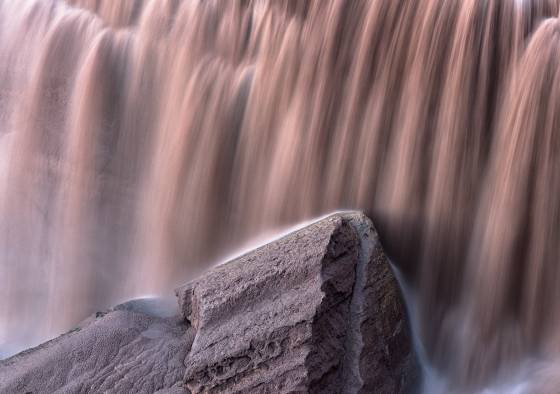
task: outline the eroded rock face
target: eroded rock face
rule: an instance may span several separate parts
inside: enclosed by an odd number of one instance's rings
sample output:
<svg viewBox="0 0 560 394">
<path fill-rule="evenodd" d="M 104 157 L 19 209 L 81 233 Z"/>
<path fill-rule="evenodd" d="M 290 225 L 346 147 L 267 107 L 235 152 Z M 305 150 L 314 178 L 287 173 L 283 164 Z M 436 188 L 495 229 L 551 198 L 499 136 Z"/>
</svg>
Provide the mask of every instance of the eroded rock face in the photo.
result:
<svg viewBox="0 0 560 394">
<path fill-rule="evenodd" d="M 193 393 L 212 392 L 361 392 L 396 393 L 408 391 L 414 372 L 415 364 L 403 305 L 396 283 L 370 220 L 362 214 L 337 214 L 254 251 L 240 258 L 216 268 L 201 278 L 177 290 L 181 310 L 185 318 L 196 330 L 195 340 L 186 359 L 185 383 Z"/>
<path fill-rule="evenodd" d="M 149 314 L 140 307 L 145 303 L 135 300 L 136 305 L 130 305 L 104 313 L 99 313 L 74 330 L 36 348 L 26 351 L 0 362 L 0 393 L 7 393 L 156 393 L 174 393 L 185 392 L 182 383 L 184 372 L 184 361 L 194 337 L 194 330 L 177 317 L 162 317 Z"/>
<path fill-rule="evenodd" d="M 177 290 L 179 308 L 151 300 L 135 300 L 93 317 L 76 329 L 42 345 L 0 362 L 0 392 L 67 393 L 90 392 L 125 393 L 220 393 L 247 392 L 270 393 L 304 392 L 319 393 L 401 393 L 411 391 L 418 375 L 403 304 L 397 285 L 370 219 L 359 213 L 336 214 L 215 268 Z"/>
</svg>

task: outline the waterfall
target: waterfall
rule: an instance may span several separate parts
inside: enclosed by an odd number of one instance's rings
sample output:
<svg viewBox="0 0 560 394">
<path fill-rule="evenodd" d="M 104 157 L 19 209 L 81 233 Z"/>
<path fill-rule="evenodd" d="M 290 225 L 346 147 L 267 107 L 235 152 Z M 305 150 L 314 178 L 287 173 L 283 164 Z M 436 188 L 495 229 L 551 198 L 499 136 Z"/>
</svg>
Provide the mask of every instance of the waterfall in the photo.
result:
<svg viewBox="0 0 560 394">
<path fill-rule="evenodd" d="M 474 390 L 517 368 L 522 370 L 530 359 L 542 364 L 560 357 L 560 42 L 559 1 L 553 0 L 69 0 L 0 0 L 0 348 L 40 342 L 67 330 L 89 314 L 129 297 L 168 292 L 229 252 L 261 234 L 339 209 L 362 209 L 374 219 L 387 250 L 414 294 L 418 333 L 430 363 L 456 387 Z M 560 381 L 548 366 L 542 379 Z"/>
</svg>

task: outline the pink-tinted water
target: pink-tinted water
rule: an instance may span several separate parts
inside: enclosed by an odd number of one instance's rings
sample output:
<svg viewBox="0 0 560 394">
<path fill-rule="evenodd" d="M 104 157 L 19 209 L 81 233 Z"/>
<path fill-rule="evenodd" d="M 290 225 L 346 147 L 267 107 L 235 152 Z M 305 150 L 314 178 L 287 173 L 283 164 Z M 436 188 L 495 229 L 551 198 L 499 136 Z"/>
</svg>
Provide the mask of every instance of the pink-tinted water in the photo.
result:
<svg viewBox="0 0 560 394">
<path fill-rule="evenodd" d="M 414 293 L 417 327 L 429 363 L 458 390 L 474 390 L 532 360 L 554 366 L 560 352 L 560 43 L 559 3 L 555 0 L 236 0 L 0 0 L 0 345 L 43 340 L 68 329 L 90 313 L 135 295 L 164 293 L 258 234 L 339 209 L 363 209 L 374 217 L 387 249 Z M 548 365 L 533 374 L 542 392 L 560 380 L 560 373 Z"/>
</svg>

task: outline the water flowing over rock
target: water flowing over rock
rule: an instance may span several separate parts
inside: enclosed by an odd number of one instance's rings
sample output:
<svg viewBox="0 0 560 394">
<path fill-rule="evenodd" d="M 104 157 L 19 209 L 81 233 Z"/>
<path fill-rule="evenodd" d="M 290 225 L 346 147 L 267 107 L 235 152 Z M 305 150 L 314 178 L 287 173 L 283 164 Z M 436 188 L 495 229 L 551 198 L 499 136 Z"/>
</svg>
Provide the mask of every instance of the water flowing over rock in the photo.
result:
<svg viewBox="0 0 560 394">
<path fill-rule="evenodd" d="M 411 392 L 419 378 L 419 369 L 412 347 L 409 327 L 399 289 L 370 220 L 361 213 L 349 213 L 331 216 L 215 268 L 177 290 L 179 305 L 172 309 L 155 300 L 135 300 L 94 316 L 71 332 L 35 348 L 0 362 L 0 392 L 79 392 L 86 391 L 156 393 L 242 392 L 389 393 Z"/>
<path fill-rule="evenodd" d="M 429 363 L 455 388 L 475 391 L 534 362 L 535 367 L 560 358 L 560 209 L 559 88 L 559 0 L 0 0 L 0 357 L 63 333 L 87 316 L 129 298 L 166 293 L 253 238 L 341 209 L 361 209 L 374 219 L 388 254 L 402 272 L 417 306 L 417 331 Z"/>
</svg>

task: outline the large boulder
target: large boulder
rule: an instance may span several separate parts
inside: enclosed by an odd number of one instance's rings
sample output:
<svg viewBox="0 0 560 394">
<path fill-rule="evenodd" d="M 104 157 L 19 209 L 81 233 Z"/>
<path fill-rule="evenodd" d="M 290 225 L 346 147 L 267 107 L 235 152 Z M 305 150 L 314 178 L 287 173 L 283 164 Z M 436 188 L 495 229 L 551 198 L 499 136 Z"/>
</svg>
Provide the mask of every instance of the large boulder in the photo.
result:
<svg viewBox="0 0 560 394">
<path fill-rule="evenodd" d="M 237 259 L 215 268 L 202 277 L 178 289 L 177 293 L 183 317 L 197 330 L 194 342 L 186 360 L 185 384 L 193 393 L 210 392 L 296 392 L 345 393 L 354 392 L 397 393 L 407 391 L 416 375 L 415 363 L 405 311 L 397 283 L 382 249 L 371 221 L 361 213 L 333 215 Z"/>
<path fill-rule="evenodd" d="M 180 308 L 155 308 L 145 300 L 130 302 L 89 320 L 77 329 L 45 344 L 0 362 L 0 392 L 57 392 L 228 393 L 237 392 L 404 393 L 414 388 L 418 374 L 403 302 L 395 279 L 370 220 L 361 213 L 343 213 L 328 217 L 211 270 L 199 278 L 176 290 Z"/>
</svg>

